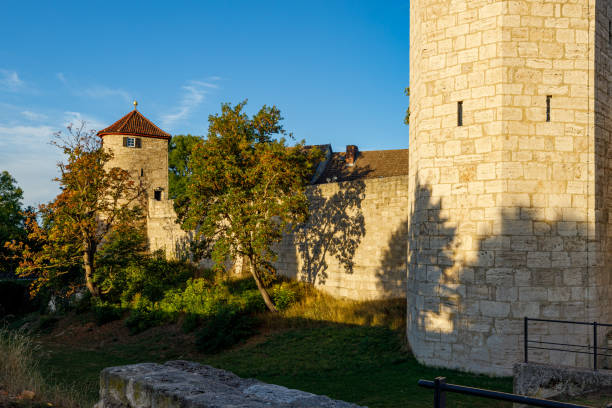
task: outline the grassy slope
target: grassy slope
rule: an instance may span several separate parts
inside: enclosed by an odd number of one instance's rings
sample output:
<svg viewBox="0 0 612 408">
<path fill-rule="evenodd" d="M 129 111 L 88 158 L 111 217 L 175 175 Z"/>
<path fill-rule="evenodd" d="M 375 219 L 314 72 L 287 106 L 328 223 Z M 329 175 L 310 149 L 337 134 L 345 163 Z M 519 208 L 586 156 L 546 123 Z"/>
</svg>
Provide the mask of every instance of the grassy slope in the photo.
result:
<svg viewBox="0 0 612 408">
<path fill-rule="evenodd" d="M 367 327 L 320 323 L 311 327 L 287 329 L 268 336 L 261 341 L 248 343 L 240 347 L 214 355 L 204 355 L 194 352 L 191 344 L 184 344 L 185 338 L 176 329 L 160 328 L 127 341 L 110 342 L 100 346 L 89 344 L 67 346 L 45 342 L 41 365 L 42 371 L 50 380 L 76 384 L 92 402 L 97 398 L 98 376 L 100 369 L 109 366 L 148 361 L 162 362 L 171 359 L 181 358 L 194 360 L 232 371 L 243 377 L 254 377 L 264 381 L 304 390 L 373 407 L 429 407 L 432 402 L 432 392 L 416 385 L 417 379 L 432 379 L 440 374 L 446 376 L 449 382 L 511 392 L 512 383 L 510 378 L 492 378 L 439 369 L 425 367 L 417 363 L 410 353 L 402 351 L 401 336 L 395 331 L 380 327 Z M 452 395 L 449 399 L 449 407 L 502 407 L 510 405 Z"/>
</svg>

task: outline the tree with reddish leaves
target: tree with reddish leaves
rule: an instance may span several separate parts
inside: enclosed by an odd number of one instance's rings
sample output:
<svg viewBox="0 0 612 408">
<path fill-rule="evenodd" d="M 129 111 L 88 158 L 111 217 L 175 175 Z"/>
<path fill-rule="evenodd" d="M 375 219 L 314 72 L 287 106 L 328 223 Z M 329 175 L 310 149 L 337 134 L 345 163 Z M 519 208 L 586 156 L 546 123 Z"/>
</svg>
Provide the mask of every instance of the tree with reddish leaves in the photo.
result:
<svg viewBox="0 0 612 408">
<path fill-rule="evenodd" d="M 94 132 L 86 129 L 82 122 L 79 127 L 68 126 L 66 133 L 56 132 L 51 143 L 63 152 L 66 160 L 57 164 L 61 175 L 53 180 L 60 184 L 60 193 L 52 202 L 38 206 L 38 211 L 31 211 L 26 218 L 27 239 L 22 242 L 11 242 L 8 246 L 19 259 L 18 275 L 34 279 L 30 292 L 34 295 L 44 286 L 49 286 L 68 295 L 84 285 L 93 297 L 100 297 L 100 290 L 95 282 L 96 254 L 112 233 L 142 228 L 143 215 L 141 208 L 142 187 L 134 183 L 127 171 L 117 168 L 109 168 L 108 163 L 113 157 L 111 152 L 103 148 L 101 141 Z"/>
<path fill-rule="evenodd" d="M 221 114 L 209 116 L 209 129 L 207 138 L 194 146 L 189 159 L 190 174 L 185 194 L 177 198 L 176 207 L 182 227 L 187 230 L 195 231 L 197 241 L 210 251 L 201 252 L 201 256 L 210 255 L 220 269 L 227 259 L 241 258 L 248 261 L 251 274 L 269 310 L 277 311 L 265 287 L 266 277 L 276 272 L 273 266 L 276 255 L 273 245 L 280 241 L 284 232 L 295 227 L 306 220 L 308 215 L 308 201 L 305 195 L 305 188 L 314 172 L 314 166 L 321 158 L 320 149 L 304 149 L 303 142 L 293 147 L 287 146 L 284 136 L 288 136 L 280 123 L 282 118 L 278 108 L 265 106 L 250 118 L 243 110 L 246 100 L 233 107 L 229 104 L 223 104 Z"/>
</svg>

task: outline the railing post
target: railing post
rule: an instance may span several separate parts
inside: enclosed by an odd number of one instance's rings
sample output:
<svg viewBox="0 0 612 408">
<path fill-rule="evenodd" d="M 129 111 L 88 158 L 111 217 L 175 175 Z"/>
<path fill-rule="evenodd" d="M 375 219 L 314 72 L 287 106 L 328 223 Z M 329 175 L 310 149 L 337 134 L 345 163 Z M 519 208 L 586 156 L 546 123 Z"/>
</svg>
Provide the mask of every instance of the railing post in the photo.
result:
<svg viewBox="0 0 612 408">
<path fill-rule="evenodd" d="M 593 350 L 594 356 L 593 364 L 594 371 L 597 371 L 597 321 L 593 322 L 593 336 L 594 336 L 593 340 L 593 344 L 594 352 Z"/>
<path fill-rule="evenodd" d="M 528 364 L 528 317 L 524 317 L 524 362 Z"/>
<path fill-rule="evenodd" d="M 434 381 L 434 408 L 446 408 L 446 404 L 445 393 L 443 386 L 446 382 L 446 377 L 436 377 Z"/>
</svg>

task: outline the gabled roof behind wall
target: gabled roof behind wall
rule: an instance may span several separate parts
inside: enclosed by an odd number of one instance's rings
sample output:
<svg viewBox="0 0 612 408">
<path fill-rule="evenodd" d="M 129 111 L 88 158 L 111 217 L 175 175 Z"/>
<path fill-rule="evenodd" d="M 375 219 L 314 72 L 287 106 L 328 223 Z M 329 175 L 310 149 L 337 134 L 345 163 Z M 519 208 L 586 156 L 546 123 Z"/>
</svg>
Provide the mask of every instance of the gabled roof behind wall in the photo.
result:
<svg viewBox="0 0 612 408">
<path fill-rule="evenodd" d="M 408 175 L 409 167 L 409 149 L 397 149 L 395 150 L 357 151 L 355 159 L 351 166 L 347 161 L 347 152 L 340 152 L 332 153 L 330 158 L 324 170 L 316 180 L 315 184 L 356 180 L 361 179 L 391 177 L 395 176 Z"/>
<path fill-rule="evenodd" d="M 135 109 L 123 117 L 110 126 L 96 133 L 101 137 L 105 135 L 128 135 L 166 139 L 169 140 L 172 136 L 162 130 L 141 114 L 138 110 Z"/>
</svg>

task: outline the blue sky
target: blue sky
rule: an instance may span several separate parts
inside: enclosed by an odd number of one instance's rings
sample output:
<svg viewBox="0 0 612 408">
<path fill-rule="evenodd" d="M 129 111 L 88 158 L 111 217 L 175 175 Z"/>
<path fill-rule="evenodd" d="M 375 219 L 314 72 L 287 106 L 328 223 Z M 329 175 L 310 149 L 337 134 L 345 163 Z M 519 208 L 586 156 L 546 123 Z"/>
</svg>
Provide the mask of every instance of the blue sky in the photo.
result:
<svg viewBox="0 0 612 408">
<path fill-rule="evenodd" d="M 59 189 L 51 180 L 56 174 L 55 163 L 62 158 L 48 143 L 51 134 L 69 123 L 85 119 L 94 130 L 106 127 L 132 109 L 132 100 L 137 99 L 142 113 L 163 129 L 173 134 L 187 133 L 206 135 L 208 115 L 219 111 L 221 102 L 236 103 L 248 97 L 247 111 L 253 112 L 265 104 L 278 106 L 284 117 L 285 128 L 310 144 L 331 143 L 335 151 L 344 150 L 346 144 L 357 144 L 361 150 L 408 148 L 408 130 L 402 121 L 408 100 L 402 93 L 409 80 L 409 1 L 308 1 L 248 2 L 228 1 L 158 2 L 154 1 L 102 2 L 64 2 L 4 2 L 0 16 L 0 170 L 9 170 L 24 190 L 27 205 L 50 201 Z"/>
</svg>

